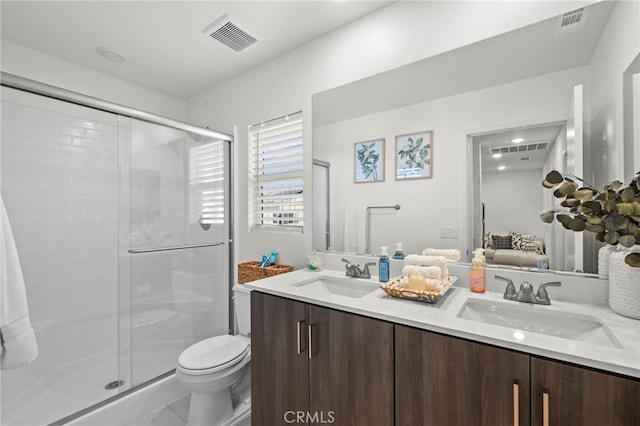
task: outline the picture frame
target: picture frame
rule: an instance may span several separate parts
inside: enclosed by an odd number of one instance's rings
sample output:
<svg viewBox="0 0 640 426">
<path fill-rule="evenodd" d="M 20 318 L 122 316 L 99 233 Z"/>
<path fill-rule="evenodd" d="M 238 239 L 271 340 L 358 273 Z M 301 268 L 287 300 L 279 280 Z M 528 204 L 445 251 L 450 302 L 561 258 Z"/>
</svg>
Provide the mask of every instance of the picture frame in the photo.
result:
<svg viewBox="0 0 640 426">
<path fill-rule="evenodd" d="M 384 182 L 385 178 L 385 138 L 377 139 L 354 143 L 354 183 L 360 183 Z"/>
<path fill-rule="evenodd" d="M 433 169 L 433 130 L 412 133 L 396 136 L 395 158 L 396 168 L 396 180 L 406 180 L 431 178 Z"/>
</svg>

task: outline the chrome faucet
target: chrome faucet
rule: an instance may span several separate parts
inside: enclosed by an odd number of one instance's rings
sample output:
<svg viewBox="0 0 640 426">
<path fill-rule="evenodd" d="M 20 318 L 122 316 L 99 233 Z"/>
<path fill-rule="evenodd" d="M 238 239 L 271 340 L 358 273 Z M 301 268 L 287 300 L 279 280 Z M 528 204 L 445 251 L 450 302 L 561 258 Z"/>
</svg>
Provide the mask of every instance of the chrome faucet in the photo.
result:
<svg viewBox="0 0 640 426">
<path fill-rule="evenodd" d="M 509 300 L 513 300 L 527 303 L 547 305 L 551 303 L 546 287 L 561 287 L 561 282 L 557 281 L 544 283 L 540 285 L 536 294 L 533 294 L 533 286 L 526 281 L 521 284 L 518 292 L 516 293 L 515 287 L 512 280 L 501 276 L 495 275 L 495 278 L 507 282 L 507 286 L 504 293 L 503 298 Z"/>
<path fill-rule="evenodd" d="M 346 276 L 351 277 L 368 279 L 372 277 L 369 270 L 369 266 L 375 266 L 377 263 L 373 262 L 366 263 L 363 270 L 360 269 L 358 265 L 353 264 L 346 259 L 342 258 L 341 261 L 345 262 Z"/>
</svg>

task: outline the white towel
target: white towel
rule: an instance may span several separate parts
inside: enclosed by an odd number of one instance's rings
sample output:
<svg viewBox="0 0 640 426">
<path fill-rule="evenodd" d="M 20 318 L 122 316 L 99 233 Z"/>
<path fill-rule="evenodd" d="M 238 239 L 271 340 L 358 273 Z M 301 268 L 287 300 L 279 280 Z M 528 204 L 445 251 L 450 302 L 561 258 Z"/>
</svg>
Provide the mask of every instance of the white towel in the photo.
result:
<svg viewBox="0 0 640 426">
<path fill-rule="evenodd" d="M 461 254 L 459 250 L 455 249 L 442 249 L 428 248 L 423 250 L 422 254 L 428 256 L 444 256 L 449 261 L 453 262 L 457 262 L 461 259 Z"/>
<path fill-rule="evenodd" d="M 343 242 L 343 250 L 348 253 L 365 254 L 367 242 L 366 239 L 367 217 L 367 211 L 366 206 L 347 205 L 345 211 L 344 225 Z"/>
<path fill-rule="evenodd" d="M 0 369 L 6 370 L 19 367 L 36 359 L 38 355 L 38 349 L 34 331 L 30 323 L 24 278 L 22 272 L 15 243 L 5 207 L 0 195 L 0 337 L 1 341 L 0 350 Z"/>
</svg>

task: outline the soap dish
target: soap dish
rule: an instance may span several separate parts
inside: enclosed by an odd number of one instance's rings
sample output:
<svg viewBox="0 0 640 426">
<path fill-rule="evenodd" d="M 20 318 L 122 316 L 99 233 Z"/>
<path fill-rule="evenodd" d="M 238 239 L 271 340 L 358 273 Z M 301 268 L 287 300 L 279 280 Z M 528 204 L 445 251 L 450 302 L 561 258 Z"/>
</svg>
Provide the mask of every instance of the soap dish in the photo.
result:
<svg viewBox="0 0 640 426">
<path fill-rule="evenodd" d="M 457 276 L 450 276 L 445 279 L 442 287 L 438 290 L 415 290 L 401 285 L 401 281 L 404 277 L 400 276 L 393 279 L 381 286 L 382 291 L 393 297 L 433 304 L 439 301 L 448 291 L 457 279 Z"/>
</svg>

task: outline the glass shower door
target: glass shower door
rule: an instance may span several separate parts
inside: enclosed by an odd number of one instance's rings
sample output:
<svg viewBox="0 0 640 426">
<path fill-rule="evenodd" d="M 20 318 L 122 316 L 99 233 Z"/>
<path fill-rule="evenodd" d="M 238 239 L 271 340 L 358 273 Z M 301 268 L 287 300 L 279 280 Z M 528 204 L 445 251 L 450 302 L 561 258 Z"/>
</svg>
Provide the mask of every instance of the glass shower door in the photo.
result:
<svg viewBox="0 0 640 426">
<path fill-rule="evenodd" d="M 129 242 L 126 257 L 122 258 L 121 271 L 129 271 L 129 306 L 120 312 L 121 342 L 129 344 L 131 355 L 130 372 L 124 364 L 120 374 L 130 375 L 131 385 L 136 385 L 174 369 L 180 352 L 197 341 L 209 337 L 228 333 L 228 234 L 228 144 L 222 140 L 191 134 L 187 132 L 131 119 L 130 124 L 130 141 L 129 174 L 122 182 L 129 185 L 122 188 L 123 194 L 128 191 L 130 221 L 121 225 L 128 230 Z"/>
</svg>

